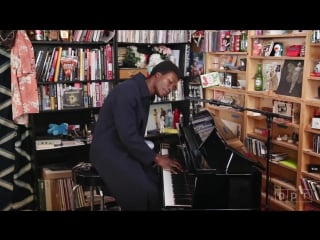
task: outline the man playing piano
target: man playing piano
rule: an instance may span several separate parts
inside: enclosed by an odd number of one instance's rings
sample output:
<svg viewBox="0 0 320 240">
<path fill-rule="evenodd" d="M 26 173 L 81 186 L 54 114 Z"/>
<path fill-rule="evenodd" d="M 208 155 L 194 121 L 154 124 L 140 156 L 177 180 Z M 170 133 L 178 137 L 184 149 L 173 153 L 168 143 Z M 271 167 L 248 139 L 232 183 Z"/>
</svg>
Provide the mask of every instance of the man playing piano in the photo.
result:
<svg viewBox="0 0 320 240">
<path fill-rule="evenodd" d="M 137 210 L 141 211 L 146 210 L 161 210 L 162 204 L 162 196 L 161 179 L 155 166 L 161 167 L 175 173 L 183 170 L 181 165 L 176 161 L 168 156 L 161 156 L 148 147 L 145 142 L 144 135 L 147 123 L 150 104 L 154 100 L 155 96 L 164 97 L 168 95 L 171 91 L 175 89 L 181 75 L 180 71 L 176 65 L 169 61 L 163 61 L 153 68 L 148 78 L 140 73 L 118 85 L 111 91 L 105 100 L 100 112 L 93 134 L 93 140 L 90 149 L 90 161 L 91 161 L 106 185 L 107 193 L 114 197 L 122 210 L 128 211 Z"/>
</svg>

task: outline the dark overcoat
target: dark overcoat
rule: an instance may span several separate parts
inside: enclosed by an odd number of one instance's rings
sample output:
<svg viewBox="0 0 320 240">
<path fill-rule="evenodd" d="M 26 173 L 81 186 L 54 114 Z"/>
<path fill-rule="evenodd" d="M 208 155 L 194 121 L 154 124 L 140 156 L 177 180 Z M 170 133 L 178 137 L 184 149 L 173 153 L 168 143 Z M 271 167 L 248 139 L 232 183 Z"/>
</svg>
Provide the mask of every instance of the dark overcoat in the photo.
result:
<svg viewBox="0 0 320 240">
<path fill-rule="evenodd" d="M 110 195 L 114 196 L 117 202 L 123 210 L 149 210 L 158 209 L 160 202 L 159 181 L 156 170 L 153 166 L 156 153 L 148 147 L 144 140 L 144 136 L 152 97 L 149 93 L 144 75 L 140 73 L 130 79 L 118 84 L 109 94 L 105 100 L 100 112 L 93 134 L 93 140 L 90 149 L 90 160 L 93 164 L 105 183 Z"/>
</svg>

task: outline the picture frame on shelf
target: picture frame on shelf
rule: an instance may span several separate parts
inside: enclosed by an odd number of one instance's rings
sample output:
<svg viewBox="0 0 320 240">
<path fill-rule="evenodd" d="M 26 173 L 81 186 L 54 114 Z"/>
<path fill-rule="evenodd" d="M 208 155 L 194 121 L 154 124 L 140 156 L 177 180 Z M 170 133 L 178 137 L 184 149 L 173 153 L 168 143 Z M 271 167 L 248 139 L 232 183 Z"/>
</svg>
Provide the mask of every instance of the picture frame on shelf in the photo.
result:
<svg viewBox="0 0 320 240">
<path fill-rule="evenodd" d="M 226 73 L 225 75 L 224 82 L 224 86 L 227 87 L 236 87 L 238 83 L 237 82 L 237 74 L 233 73 Z"/>
<path fill-rule="evenodd" d="M 316 58 L 318 59 L 312 59 L 312 64 L 310 76 L 319 77 L 320 77 L 320 59 Z"/>
<path fill-rule="evenodd" d="M 271 50 L 270 56 L 272 56 L 279 57 L 283 55 L 283 43 L 281 42 L 274 42 L 273 46 Z"/>
<path fill-rule="evenodd" d="M 281 76 L 280 80 L 279 85 L 276 91 L 276 94 L 291 96 L 300 98 L 302 93 L 302 82 L 303 78 L 304 60 L 285 60 L 283 64 L 283 66 L 281 70 Z"/>
<path fill-rule="evenodd" d="M 169 111 L 173 112 L 172 105 L 171 103 L 156 103 L 158 104 L 153 104 L 150 106 L 147 124 L 145 135 L 145 136 L 155 134 L 159 134 L 160 132 L 160 126 L 161 116 L 163 116 L 165 117 Z M 168 127 L 170 126 L 166 126 L 164 127 Z"/>
<path fill-rule="evenodd" d="M 271 91 L 276 91 L 279 85 L 280 80 L 281 76 L 281 67 L 283 63 L 283 61 L 279 61 L 265 60 L 263 63 L 262 70 L 263 68 L 263 76 L 264 90 Z"/>
<path fill-rule="evenodd" d="M 63 109 L 70 108 L 79 108 L 84 106 L 84 101 L 83 92 L 82 88 L 64 88 L 63 91 L 62 97 Z"/>
<path fill-rule="evenodd" d="M 285 116 L 290 117 L 292 117 L 292 113 L 293 103 L 285 102 L 283 101 L 273 100 L 273 113 L 274 113 Z"/>
</svg>

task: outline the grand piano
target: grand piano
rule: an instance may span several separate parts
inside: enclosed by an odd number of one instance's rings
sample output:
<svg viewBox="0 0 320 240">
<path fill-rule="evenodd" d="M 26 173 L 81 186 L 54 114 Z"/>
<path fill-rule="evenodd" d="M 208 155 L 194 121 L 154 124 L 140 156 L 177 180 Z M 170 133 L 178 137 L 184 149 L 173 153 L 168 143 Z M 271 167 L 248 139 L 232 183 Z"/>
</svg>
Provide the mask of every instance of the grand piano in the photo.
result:
<svg viewBox="0 0 320 240">
<path fill-rule="evenodd" d="M 196 117 L 189 126 L 180 126 L 179 134 L 180 144 L 170 149 L 170 155 L 173 155 L 185 168 L 186 172 L 174 174 L 167 170 L 162 169 L 163 195 L 163 210 L 189 210 L 260 210 L 261 200 L 261 173 L 263 166 L 247 157 L 241 152 L 229 146 L 224 137 L 218 133 L 222 131 L 219 126 L 220 122 L 212 117 L 206 110 Z"/>
</svg>

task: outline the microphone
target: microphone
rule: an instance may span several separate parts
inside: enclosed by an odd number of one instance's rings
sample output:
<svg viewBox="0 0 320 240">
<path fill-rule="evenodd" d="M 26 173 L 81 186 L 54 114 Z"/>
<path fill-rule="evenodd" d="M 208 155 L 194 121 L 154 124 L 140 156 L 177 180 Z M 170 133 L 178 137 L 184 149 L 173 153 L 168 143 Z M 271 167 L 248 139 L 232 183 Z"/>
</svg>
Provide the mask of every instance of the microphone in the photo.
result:
<svg viewBox="0 0 320 240">
<path fill-rule="evenodd" d="M 270 111 L 265 111 L 257 109 L 247 108 L 239 106 L 240 105 L 226 103 L 218 100 L 212 99 L 209 100 L 205 99 L 190 97 L 186 97 L 186 99 L 193 101 L 198 101 L 207 103 L 218 106 L 227 106 L 235 109 L 242 112 L 245 111 L 249 111 L 253 112 L 260 113 L 265 116 L 270 117 L 275 117 L 279 118 L 288 119 L 290 120 L 293 117 L 284 115 L 278 113 L 268 112 Z"/>
<path fill-rule="evenodd" d="M 212 105 L 221 106 L 225 106 L 230 107 L 236 109 L 240 111 L 244 111 L 245 109 L 242 107 L 238 105 L 234 104 L 227 103 L 219 100 L 213 99 L 207 100 L 209 99 L 204 99 L 191 97 L 187 97 L 185 98 L 191 101 L 198 101 L 208 103 Z"/>
</svg>

